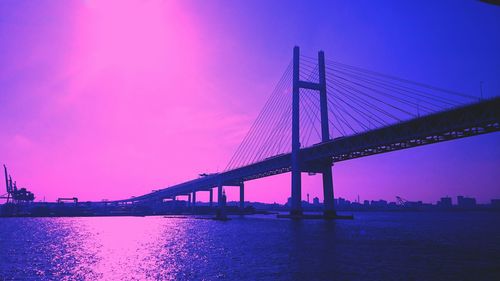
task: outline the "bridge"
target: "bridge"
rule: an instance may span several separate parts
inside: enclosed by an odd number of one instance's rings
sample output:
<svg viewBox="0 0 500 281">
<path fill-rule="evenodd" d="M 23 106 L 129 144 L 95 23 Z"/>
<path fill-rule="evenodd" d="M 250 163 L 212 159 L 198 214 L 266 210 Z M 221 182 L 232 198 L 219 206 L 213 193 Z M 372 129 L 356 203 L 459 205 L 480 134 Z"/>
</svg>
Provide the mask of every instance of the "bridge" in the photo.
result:
<svg viewBox="0 0 500 281">
<path fill-rule="evenodd" d="M 301 173 L 321 173 L 323 181 L 324 218 L 337 218 L 335 210 L 332 167 L 336 162 L 425 145 L 500 131 L 500 96 L 484 100 L 473 96 L 325 59 L 324 54 L 321 50 L 316 58 L 300 55 L 299 47 L 294 47 L 292 59 L 267 102 L 223 172 L 203 175 L 192 180 L 129 199 L 112 201 L 119 204 L 141 203 L 152 204 L 186 195 L 190 204 L 196 204 L 196 192 L 210 192 L 210 207 L 213 203 L 213 191 L 215 187 L 220 208 L 225 186 L 235 186 L 240 188 L 240 208 L 244 208 L 244 182 L 251 180 L 291 172 L 291 204 L 290 217 L 299 218 L 303 215 L 301 205 Z"/>
</svg>

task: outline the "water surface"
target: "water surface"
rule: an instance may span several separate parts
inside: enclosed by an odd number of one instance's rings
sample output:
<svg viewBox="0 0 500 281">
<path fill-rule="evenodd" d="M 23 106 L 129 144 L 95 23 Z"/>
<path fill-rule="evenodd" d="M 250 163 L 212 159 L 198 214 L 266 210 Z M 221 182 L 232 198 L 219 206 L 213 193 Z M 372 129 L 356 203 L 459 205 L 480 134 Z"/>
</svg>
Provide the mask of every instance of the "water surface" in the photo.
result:
<svg viewBox="0 0 500 281">
<path fill-rule="evenodd" d="M 320 220 L 294 221 L 266 216 L 235 217 L 230 221 L 225 222 L 191 218 L 134 217 L 54 218 L 0 218 L 0 280 L 171 280 L 500 280 L 500 213 L 382 213 L 355 213 L 355 220 L 324 221 Z"/>
</svg>

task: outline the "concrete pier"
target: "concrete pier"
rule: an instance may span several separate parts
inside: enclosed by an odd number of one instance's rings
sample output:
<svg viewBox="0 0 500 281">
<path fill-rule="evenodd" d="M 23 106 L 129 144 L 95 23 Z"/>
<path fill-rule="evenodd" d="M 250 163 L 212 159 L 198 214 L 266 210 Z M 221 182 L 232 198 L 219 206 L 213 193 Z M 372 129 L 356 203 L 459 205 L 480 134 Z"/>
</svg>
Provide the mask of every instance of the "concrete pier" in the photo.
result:
<svg viewBox="0 0 500 281">
<path fill-rule="evenodd" d="M 222 207 L 222 203 L 223 189 L 223 185 L 221 184 L 219 184 L 217 188 L 218 188 L 218 208 L 221 208 Z"/>
<path fill-rule="evenodd" d="M 240 209 L 243 210 L 244 208 L 244 183 L 242 182 L 239 187 L 240 189 Z"/>
<path fill-rule="evenodd" d="M 212 207 L 213 207 L 213 188 L 210 188 L 209 191 L 209 206 Z"/>
<path fill-rule="evenodd" d="M 324 207 L 324 215 L 327 216 L 336 216 L 336 213 L 334 203 L 333 177 L 332 174 L 332 167 L 328 165 L 328 166 L 324 168 L 324 170 L 322 174 L 323 182 Z"/>
</svg>

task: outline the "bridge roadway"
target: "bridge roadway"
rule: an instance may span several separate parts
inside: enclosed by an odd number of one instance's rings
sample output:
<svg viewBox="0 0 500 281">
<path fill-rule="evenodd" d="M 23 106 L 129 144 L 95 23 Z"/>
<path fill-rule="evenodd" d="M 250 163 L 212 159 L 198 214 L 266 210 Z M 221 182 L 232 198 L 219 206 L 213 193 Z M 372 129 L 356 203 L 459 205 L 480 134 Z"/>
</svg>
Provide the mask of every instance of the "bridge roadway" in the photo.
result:
<svg viewBox="0 0 500 281">
<path fill-rule="evenodd" d="M 300 149 L 299 159 L 301 171 L 306 172 L 320 172 L 325 163 L 333 163 L 361 157 L 404 149 L 451 140 L 500 131 L 500 96 L 468 105 L 413 119 L 384 127 L 349 136 L 337 138 L 308 147 Z M 291 170 L 291 153 L 274 156 L 249 165 L 199 178 L 182 183 L 144 195 L 122 200 L 111 201 L 117 203 L 130 203 L 161 200 L 200 191 L 210 191 L 213 187 L 239 185 L 246 181 L 288 172 Z"/>
</svg>

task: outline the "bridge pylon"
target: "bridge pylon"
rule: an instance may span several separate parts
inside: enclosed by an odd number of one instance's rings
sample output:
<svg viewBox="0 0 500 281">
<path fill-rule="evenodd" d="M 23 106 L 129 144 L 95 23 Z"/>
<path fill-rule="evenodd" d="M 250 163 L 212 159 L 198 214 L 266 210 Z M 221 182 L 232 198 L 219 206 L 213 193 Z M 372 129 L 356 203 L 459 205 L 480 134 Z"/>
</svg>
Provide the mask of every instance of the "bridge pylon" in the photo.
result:
<svg viewBox="0 0 500 281">
<path fill-rule="evenodd" d="M 320 98 L 321 134 L 321 141 L 325 142 L 330 140 L 328 116 L 328 111 L 327 90 L 325 68 L 325 60 L 323 51 L 318 52 L 318 63 L 319 79 L 318 83 L 300 80 L 300 52 L 299 47 L 295 46 L 293 52 L 293 83 L 292 116 L 292 139 L 291 170 L 291 207 L 290 216 L 294 217 L 298 217 L 302 216 L 301 195 L 301 172 L 310 172 L 309 168 L 301 162 L 300 155 L 300 89 L 311 89 L 319 92 Z M 335 217 L 333 186 L 332 169 L 333 162 L 320 163 L 319 172 L 322 173 L 323 183 L 324 205 L 324 215 L 330 217 Z M 318 172 L 317 168 L 314 172 Z"/>
</svg>

